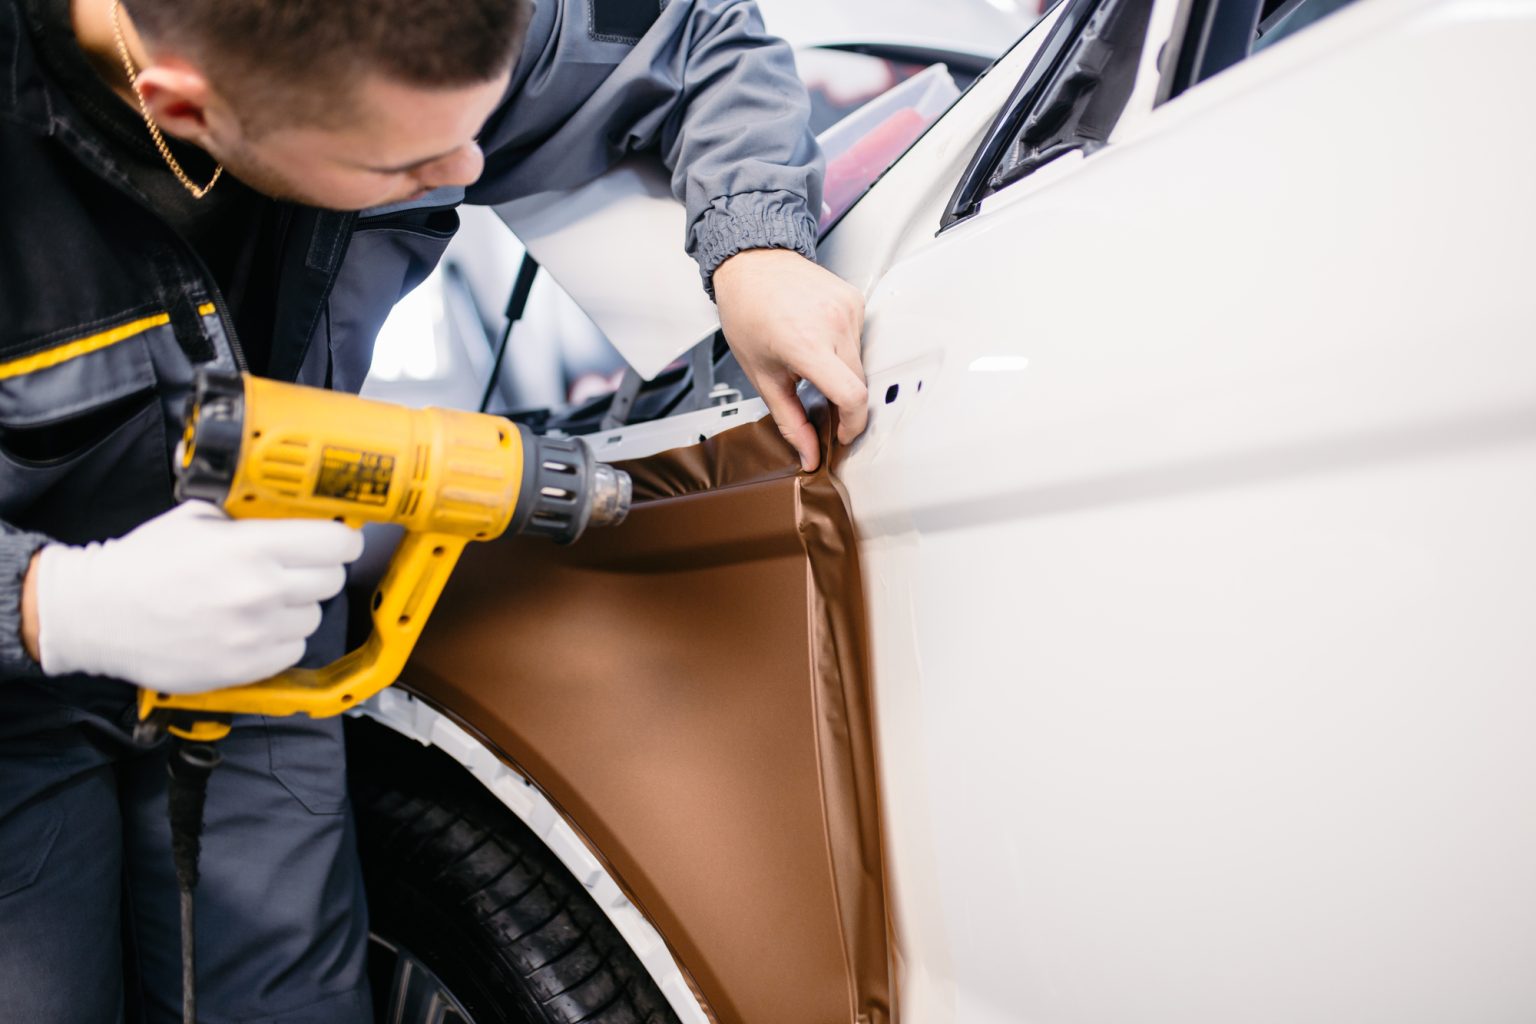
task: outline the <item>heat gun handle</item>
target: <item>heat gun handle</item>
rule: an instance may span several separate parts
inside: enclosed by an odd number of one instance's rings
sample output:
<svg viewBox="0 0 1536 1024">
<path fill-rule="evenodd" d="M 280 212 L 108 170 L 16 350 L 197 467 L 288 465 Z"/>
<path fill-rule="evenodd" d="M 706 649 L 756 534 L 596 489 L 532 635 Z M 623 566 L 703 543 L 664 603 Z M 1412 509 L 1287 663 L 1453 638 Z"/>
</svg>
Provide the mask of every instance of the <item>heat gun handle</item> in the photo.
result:
<svg viewBox="0 0 1536 1024">
<path fill-rule="evenodd" d="M 281 716 L 303 713 L 317 719 L 343 713 L 395 682 L 409 657 L 466 544 L 466 538 L 444 534 L 407 533 L 372 598 L 373 629 L 363 645 L 320 669 L 291 669 L 266 680 L 205 693 L 177 695 L 141 690 L 140 719 L 147 719 L 154 713 L 175 712 L 178 719 L 196 721 L 196 712 Z M 191 733 L 191 726 L 173 727 L 173 731 Z"/>
</svg>

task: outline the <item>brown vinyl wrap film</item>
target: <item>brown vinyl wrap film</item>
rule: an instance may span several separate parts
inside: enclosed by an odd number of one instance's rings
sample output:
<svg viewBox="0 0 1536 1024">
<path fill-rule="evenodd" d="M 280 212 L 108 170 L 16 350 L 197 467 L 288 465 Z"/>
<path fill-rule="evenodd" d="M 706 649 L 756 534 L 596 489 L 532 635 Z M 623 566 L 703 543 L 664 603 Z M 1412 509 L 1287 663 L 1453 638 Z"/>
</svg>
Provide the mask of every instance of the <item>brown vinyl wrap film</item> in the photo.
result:
<svg viewBox="0 0 1536 1024">
<path fill-rule="evenodd" d="M 662 934 L 715 1017 L 724 1024 L 886 1024 L 892 1015 L 864 603 L 854 532 L 839 485 L 825 469 L 804 475 L 770 420 L 761 420 L 692 446 L 619 465 L 634 477 L 636 505 L 622 527 L 593 531 L 569 548 L 509 537 L 468 549 L 407 669 L 402 683 L 477 732 L 548 794 Z"/>
</svg>

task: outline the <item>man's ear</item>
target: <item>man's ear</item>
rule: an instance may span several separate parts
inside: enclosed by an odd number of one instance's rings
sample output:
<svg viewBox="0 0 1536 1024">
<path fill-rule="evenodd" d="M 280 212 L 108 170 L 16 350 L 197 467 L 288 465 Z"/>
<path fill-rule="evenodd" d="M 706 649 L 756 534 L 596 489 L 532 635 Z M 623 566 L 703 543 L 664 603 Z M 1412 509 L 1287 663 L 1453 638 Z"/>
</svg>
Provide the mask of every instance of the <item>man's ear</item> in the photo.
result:
<svg viewBox="0 0 1536 1024">
<path fill-rule="evenodd" d="M 154 64 L 142 70 L 137 79 L 137 87 L 151 116 L 164 133 L 205 147 L 209 136 L 209 108 L 217 103 L 212 86 L 200 71 L 182 64 Z"/>
</svg>

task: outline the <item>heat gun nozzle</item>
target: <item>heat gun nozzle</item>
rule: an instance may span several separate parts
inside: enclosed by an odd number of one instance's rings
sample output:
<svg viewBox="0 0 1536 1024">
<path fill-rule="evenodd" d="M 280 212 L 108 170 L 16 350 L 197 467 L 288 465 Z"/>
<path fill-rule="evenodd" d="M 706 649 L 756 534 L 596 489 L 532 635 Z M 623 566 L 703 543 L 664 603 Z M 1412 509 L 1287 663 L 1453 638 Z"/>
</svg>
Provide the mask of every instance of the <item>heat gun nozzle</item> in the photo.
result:
<svg viewBox="0 0 1536 1024">
<path fill-rule="evenodd" d="M 559 436 L 537 436 L 520 424 L 524 446 L 524 476 L 517 511 L 510 526 L 511 533 L 548 536 L 563 544 L 575 541 L 591 526 L 612 526 L 624 521 L 632 501 L 632 483 L 628 473 L 596 460 L 589 446 L 579 438 Z"/>
<path fill-rule="evenodd" d="M 609 526 L 621 524 L 626 517 L 632 501 L 632 480 L 628 473 L 606 464 L 599 463 L 594 466 L 591 484 L 592 488 L 590 526 Z"/>
</svg>

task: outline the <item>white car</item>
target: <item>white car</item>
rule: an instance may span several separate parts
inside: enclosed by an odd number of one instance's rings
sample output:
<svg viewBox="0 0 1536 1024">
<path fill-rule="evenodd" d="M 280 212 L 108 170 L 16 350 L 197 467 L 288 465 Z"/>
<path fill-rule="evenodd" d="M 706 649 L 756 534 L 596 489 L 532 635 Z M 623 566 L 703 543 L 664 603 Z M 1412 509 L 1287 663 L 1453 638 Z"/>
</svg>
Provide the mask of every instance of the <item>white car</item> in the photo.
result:
<svg viewBox="0 0 1536 1024">
<path fill-rule="evenodd" d="M 1536 1020 L 1536 509 L 1535 126 L 1524 110 L 1536 87 L 1536 5 L 1518 0 L 1064 0 L 964 95 L 828 233 L 821 258 L 868 294 L 869 431 L 821 473 L 797 476 L 757 401 L 713 346 L 642 390 L 620 427 L 601 428 L 607 400 L 544 418 L 632 468 L 646 497 L 626 526 L 566 551 L 502 541 L 468 553 L 401 684 L 368 709 L 353 756 L 363 850 L 396 989 L 473 1020 L 836 1022 L 1163 1024 Z M 559 901 L 546 952 L 490 983 L 474 949 L 516 950 L 546 934 L 535 920 L 510 947 L 493 882 L 453 866 L 488 849 L 536 859 Z M 558 1003 L 559 965 L 589 954 L 567 914 L 606 958 Z M 429 783 L 396 769 L 420 749 L 400 736 L 439 748 Z M 473 833 L 456 847 L 420 807 L 437 807 Z M 391 886 L 412 888 L 431 915 L 393 909 Z M 673 355 L 699 338 L 681 326 Z"/>
</svg>

